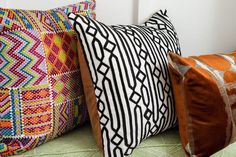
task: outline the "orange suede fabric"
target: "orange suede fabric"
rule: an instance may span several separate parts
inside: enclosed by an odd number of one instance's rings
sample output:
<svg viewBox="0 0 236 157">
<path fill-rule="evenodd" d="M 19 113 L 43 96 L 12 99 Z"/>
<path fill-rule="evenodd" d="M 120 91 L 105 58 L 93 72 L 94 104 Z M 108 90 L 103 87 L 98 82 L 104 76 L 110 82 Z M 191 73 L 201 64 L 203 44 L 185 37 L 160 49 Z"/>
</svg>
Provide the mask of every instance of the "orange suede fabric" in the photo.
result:
<svg viewBox="0 0 236 157">
<path fill-rule="evenodd" d="M 198 56 L 186 58 L 181 57 L 173 53 L 169 53 L 169 68 L 174 92 L 176 107 L 179 123 L 180 134 L 182 143 L 187 155 L 194 155 L 198 157 L 206 157 L 211 155 L 225 147 L 234 141 L 235 136 L 236 104 L 236 69 L 235 62 L 236 52 L 229 54 L 217 54 Z"/>
<path fill-rule="evenodd" d="M 95 139 L 96 142 L 100 150 L 103 151 L 103 147 L 101 134 L 100 121 L 99 116 L 97 110 L 97 104 L 96 99 L 95 92 L 90 74 L 85 57 L 80 43 L 78 43 L 79 60 L 80 66 L 81 74 L 84 90 L 85 97 L 89 115 L 92 128 Z"/>
<path fill-rule="evenodd" d="M 173 91 L 174 92 L 175 102 L 176 103 L 178 107 L 176 107 L 177 113 L 181 113 L 182 114 L 178 114 L 179 126 L 179 133 L 181 137 L 181 141 L 183 146 L 186 146 L 188 142 L 188 140 L 186 130 L 186 113 L 184 103 L 184 95 L 183 95 L 181 83 L 182 79 L 178 74 L 178 72 L 171 66 L 169 66 L 171 72 L 172 78 L 172 84 L 176 85 Z"/>
</svg>

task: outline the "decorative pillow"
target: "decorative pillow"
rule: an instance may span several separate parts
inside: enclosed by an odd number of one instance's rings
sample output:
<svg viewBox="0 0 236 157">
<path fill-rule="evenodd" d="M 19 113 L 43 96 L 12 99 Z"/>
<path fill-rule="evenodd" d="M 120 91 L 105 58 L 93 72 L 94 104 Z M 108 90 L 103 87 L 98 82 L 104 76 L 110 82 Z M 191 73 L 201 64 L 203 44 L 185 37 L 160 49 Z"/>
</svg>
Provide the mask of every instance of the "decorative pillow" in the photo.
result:
<svg viewBox="0 0 236 157">
<path fill-rule="evenodd" d="M 170 64 L 169 64 L 173 86 L 178 117 L 181 140 L 184 148 L 188 156 L 204 157 L 209 156 L 235 141 L 236 137 L 236 126 L 235 128 L 236 113 L 236 51 L 231 54 L 217 54 L 183 58 L 173 53 L 169 55 Z"/>
<path fill-rule="evenodd" d="M 165 31 L 170 37 L 171 35 L 171 39 L 173 39 L 173 42 L 169 42 L 169 43 L 173 50 L 174 48 L 176 53 L 178 51 L 181 56 L 181 48 L 180 48 L 178 36 L 173 24 L 172 23 L 167 14 L 167 10 L 160 10 L 160 11 L 153 14 L 151 18 L 146 21 L 143 25 L 150 27 L 153 27 L 159 30 Z M 171 45 L 174 44 L 176 45 Z"/>
<path fill-rule="evenodd" d="M 177 120 L 174 108 L 166 56 L 168 51 L 176 51 L 177 54 L 181 54 L 177 37 L 173 38 L 172 34 L 177 34 L 172 30 L 165 29 L 159 30 L 152 27 L 131 25 L 125 25 L 109 26 L 89 18 L 71 13 L 69 16 L 70 21 L 72 22 L 77 33 L 81 40 L 84 51 L 79 51 L 79 57 L 81 69 L 81 74 L 85 92 L 86 102 L 89 112 L 91 122 L 93 126 L 94 135 L 99 146 L 104 152 L 105 157 L 126 156 L 132 153 L 133 149 L 143 140 L 152 135 L 155 135 L 168 129 L 176 125 Z M 161 10 L 158 14 L 164 18 L 163 22 L 169 19 Z M 164 27 L 169 28 L 169 23 L 165 23 Z M 167 32 L 172 31 L 171 35 Z"/>
<path fill-rule="evenodd" d="M 83 91 L 78 60 L 77 43 L 77 37 L 68 20 L 67 15 L 68 10 L 87 15 L 92 18 L 95 17 L 95 1 L 91 0 L 87 0 L 67 7 L 46 11 L 30 11 L 22 10 L 0 9 L 0 103 L 0 156 L 6 156 L 20 153 L 40 145 L 55 137 L 72 129 L 78 125 L 83 123 L 87 118 L 87 112 L 84 100 Z"/>
</svg>

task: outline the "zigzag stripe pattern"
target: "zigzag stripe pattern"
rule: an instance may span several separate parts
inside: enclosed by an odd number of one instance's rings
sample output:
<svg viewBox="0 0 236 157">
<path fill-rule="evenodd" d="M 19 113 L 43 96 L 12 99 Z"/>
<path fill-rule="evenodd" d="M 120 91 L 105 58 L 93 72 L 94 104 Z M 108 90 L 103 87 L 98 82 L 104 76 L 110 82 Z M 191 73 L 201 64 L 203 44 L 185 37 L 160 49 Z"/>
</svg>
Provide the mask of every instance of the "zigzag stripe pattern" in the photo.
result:
<svg viewBox="0 0 236 157">
<path fill-rule="evenodd" d="M 60 107 L 59 123 L 58 134 L 58 136 L 74 128 L 76 125 L 75 119 L 79 117 L 75 117 L 72 115 L 76 115 L 76 110 L 79 104 L 77 103 L 79 103 L 78 99 L 70 101 L 69 101 L 61 104 Z"/>
<path fill-rule="evenodd" d="M 59 122 L 58 135 L 60 135 L 65 132 L 66 132 L 67 123 L 69 119 L 69 114 L 71 114 L 70 108 L 69 108 L 68 104 L 64 103 L 60 105 L 60 109 Z"/>
<path fill-rule="evenodd" d="M 0 83 L 4 88 L 4 85 L 8 84 L 11 80 L 11 79 L 6 72 L 4 74 L 4 69 L 2 67 L 6 66 L 5 67 L 5 69 L 9 69 L 8 68 L 10 63 L 7 58 L 2 54 L 4 53 L 0 53 L 0 68 L 1 66 L 0 75 Z M 9 43 L 5 40 L 3 39 L 5 38 L 1 38 L 0 41 L 0 52 L 7 52 L 5 51 L 13 48 L 11 48 L 13 44 L 7 44 Z"/>
<path fill-rule="evenodd" d="M 70 130 L 83 123 L 87 120 L 87 113 L 85 105 L 81 99 L 83 94 L 79 69 L 77 44 L 78 40 L 75 32 L 70 24 L 65 10 L 69 11 L 72 7 L 76 12 L 91 17 L 95 17 L 95 0 L 85 0 L 75 5 L 46 11 L 11 9 L 4 9 L 0 8 L 0 152 L 1 156 L 7 156 L 21 153 L 40 145 Z"/>
<path fill-rule="evenodd" d="M 32 30 L 33 31 L 25 30 L 21 31 L 17 31 L 5 33 L 0 35 L 1 44 L 2 43 L 6 44 L 0 48 L 5 50 L 0 55 L 0 62 L 1 60 L 0 69 L 1 69 L 0 74 L 0 86 L 14 87 L 15 88 L 20 87 L 24 87 L 28 85 L 36 85 L 40 83 L 47 83 L 47 75 L 45 71 L 46 67 L 46 63 L 44 59 L 43 52 L 43 48 L 41 43 L 39 34 Z"/>
<path fill-rule="evenodd" d="M 46 65 L 45 58 L 42 50 L 41 43 L 42 45 L 40 38 L 36 37 L 38 36 L 27 32 L 27 34 L 32 40 L 33 38 L 35 42 L 34 45 L 29 49 L 28 53 L 29 51 L 34 57 L 33 56 L 33 60 L 35 56 L 36 57 L 35 62 L 37 63 L 33 64 L 32 65 L 32 69 L 36 72 L 36 76 L 38 77 L 33 84 L 33 85 L 37 85 L 43 82 L 48 82 L 47 78 L 47 74 L 45 70 L 46 70 Z"/>
<path fill-rule="evenodd" d="M 91 1 L 81 2 L 78 4 L 70 5 L 64 8 L 60 8 L 60 10 L 64 11 L 66 15 L 71 12 L 78 12 L 83 15 L 86 15 L 91 18 L 95 19 L 96 17 L 95 10 L 94 12 L 95 8 L 95 0 L 89 0 Z"/>
<path fill-rule="evenodd" d="M 17 154 L 22 152 L 21 148 L 22 148 L 23 145 L 25 150 L 29 150 L 35 147 L 40 143 L 42 143 L 46 142 L 47 139 L 45 138 L 38 138 L 38 139 L 26 137 L 27 138 L 22 138 L 22 140 L 6 138 L 5 137 L 2 141 L 3 143 L 5 147 L 5 151 L 0 153 L 2 154 L 0 155 L 7 156 Z M 12 147 L 7 147 L 4 143 L 8 143 L 9 146 L 10 146 Z"/>
<path fill-rule="evenodd" d="M 70 24 L 67 19 L 66 15 L 70 12 L 78 12 L 81 14 L 86 15 L 91 18 L 96 18 L 95 9 L 95 0 L 91 0 L 87 1 L 81 2 L 80 3 L 61 8 L 55 9 L 56 10 L 43 11 L 39 11 L 35 10 L 31 11 L 20 10 L 18 9 L 13 10 L 9 9 L 1 9 L 0 12 L 0 23 L 5 25 L 0 25 L 0 31 L 3 32 L 1 31 L 15 30 L 21 28 L 31 30 L 47 31 L 51 31 L 55 32 L 60 31 L 71 30 L 72 28 Z"/>
<path fill-rule="evenodd" d="M 41 24 L 41 26 L 40 30 L 42 31 L 49 32 L 54 31 L 54 28 L 53 23 L 52 23 L 50 18 L 52 17 L 50 16 L 49 16 L 47 12 L 38 11 L 34 11 L 31 13 L 32 15 L 33 16 L 39 20 L 38 22 L 40 22 L 38 25 L 40 26 Z"/>
</svg>

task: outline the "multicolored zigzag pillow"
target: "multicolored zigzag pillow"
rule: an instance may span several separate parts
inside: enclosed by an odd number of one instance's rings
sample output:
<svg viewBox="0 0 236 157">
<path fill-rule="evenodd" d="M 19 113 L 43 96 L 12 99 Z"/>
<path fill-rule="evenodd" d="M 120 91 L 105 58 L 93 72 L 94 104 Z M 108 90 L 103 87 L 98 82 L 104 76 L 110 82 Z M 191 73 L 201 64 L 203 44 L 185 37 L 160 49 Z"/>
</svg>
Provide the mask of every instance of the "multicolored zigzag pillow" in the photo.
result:
<svg viewBox="0 0 236 157">
<path fill-rule="evenodd" d="M 86 0 L 77 4 L 46 11 L 28 11 L 24 10 L 0 9 L 0 104 L 0 156 L 6 156 L 20 153 L 40 145 L 70 130 L 86 121 L 87 117 L 87 112 L 83 96 L 78 59 L 77 39 L 76 34 L 68 20 L 67 13 L 72 12 L 86 15 L 91 18 L 95 18 L 95 0 Z"/>
</svg>

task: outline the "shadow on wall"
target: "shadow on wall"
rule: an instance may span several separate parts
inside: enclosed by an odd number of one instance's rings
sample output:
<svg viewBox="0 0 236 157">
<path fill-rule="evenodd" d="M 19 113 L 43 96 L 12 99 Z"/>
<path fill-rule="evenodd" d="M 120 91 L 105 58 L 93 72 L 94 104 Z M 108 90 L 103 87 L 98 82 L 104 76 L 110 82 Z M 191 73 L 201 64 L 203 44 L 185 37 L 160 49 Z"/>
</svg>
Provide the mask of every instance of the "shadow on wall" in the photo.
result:
<svg viewBox="0 0 236 157">
<path fill-rule="evenodd" d="M 168 13 L 172 20 L 174 24 L 179 35 L 180 40 L 183 53 L 185 56 L 192 55 L 217 52 L 228 52 L 236 49 L 236 30 L 235 32 L 236 24 L 236 17 L 235 19 L 236 11 L 235 7 L 236 5 L 236 1 L 234 0 L 223 1 L 217 0 L 196 0 L 198 1 L 180 0 L 177 1 L 173 0 L 140 0 L 139 9 L 139 20 L 140 22 L 155 12 L 159 9 L 164 8 L 168 8 Z"/>
<path fill-rule="evenodd" d="M 235 7 L 236 5 L 236 1 L 234 0 L 229 0 L 225 1 L 216 1 L 215 3 L 214 18 L 213 23 L 214 31 L 212 34 L 213 37 L 211 38 L 215 39 L 213 47 L 214 46 L 216 46 L 216 48 L 223 51 L 225 50 L 229 52 L 235 50 L 236 50 L 236 11 Z"/>
<path fill-rule="evenodd" d="M 138 1 L 140 0 L 96 0 L 97 2 L 97 19 L 107 24 L 130 24 L 134 23 L 137 24 L 138 22 Z"/>
<path fill-rule="evenodd" d="M 96 0 L 97 5 L 96 10 L 97 14 L 97 18 L 98 20 L 107 24 L 126 24 L 137 23 L 138 19 L 137 15 L 138 13 L 138 0 Z M 33 10 L 31 9 L 38 10 L 45 10 L 67 5 L 79 2 L 84 0 L 65 0 L 67 1 L 59 0 L 31 0 L 33 1 L 25 0 L 14 0 L 8 1 L 10 0 L 1 0 L 0 3 L 0 7 L 11 8 L 15 8 L 28 9 Z"/>
<path fill-rule="evenodd" d="M 133 2 L 133 24 L 138 24 L 139 22 L 138 18 L 139 20 L 139 0 L 132 0 Z"/>
<path fill-rule="evenodd" d="M 5 8 L 7 7 L 7 1 L 0 1 L 0 7 Z"/>
<path fill-rule="evenodd" d="M 180 40 L 183 53 L 186 56 L 206 53 L 219 52 L 228 52 L 236 49 L 236 30 L 235 32 L 236 24 L 236 8 L 235 10 L 236 0 L 229 0 L 225 1 L 219 0 L 197 0 L 193 1 L 185 0 L 129 0 L 96 0 L 97 4 L 97 18 L 98 20 L 107 24 L 130 24 L 132 23 L 137 24 L 142 22 L 160 9 L 168 9 L 168 14 L 171 18 L 179 35 Z M 43 10 L 74 3 L 81 1 L 82 0 L 66 0 L 68 1 L 55 0 L 51 1 L 47 0 L 37 0 L 33 1 L 25 0 L 4 0 L 0 2 L 0 7 L 20 8 L 27 9 L 43 9 Z"/>
</svg>

